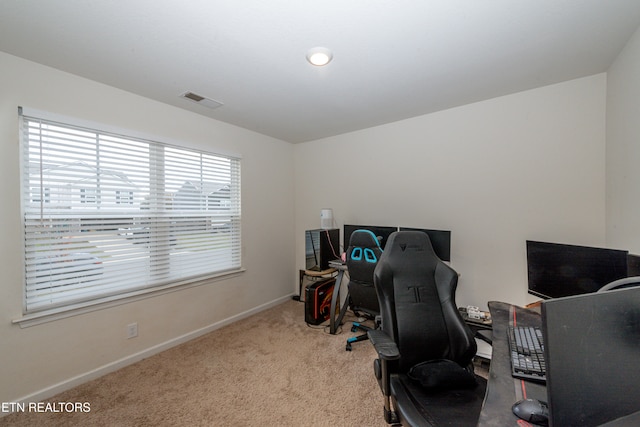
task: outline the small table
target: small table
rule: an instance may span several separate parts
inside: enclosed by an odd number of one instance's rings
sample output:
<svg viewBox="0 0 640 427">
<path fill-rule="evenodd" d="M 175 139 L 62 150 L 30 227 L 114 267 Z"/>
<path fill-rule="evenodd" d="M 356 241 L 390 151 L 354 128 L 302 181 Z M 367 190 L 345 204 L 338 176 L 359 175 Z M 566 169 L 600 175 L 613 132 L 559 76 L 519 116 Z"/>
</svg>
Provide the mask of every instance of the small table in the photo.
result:
<svg viewBox="0 0 640 427">
<path fill-rule="evenodd" d="M 299 270 L 299 292 L 297 297 L 292 298 L 295 300 L 304 301 L 302 292 L 304 279 L 306 277 L 317 279 L 327 277 L 327 276 L 332 277 L 337 270 L 336 268 L 331 267 L 324 270 L 315 271 L 317 270 Z"/>
<path fill-rule="evenodd" d="M 344 305 L 340 307 L 339 296 L 344 274 L 347 270 L 346 264 L 335 263 L 331 263 L 331 267 L 327 269 L 319 271 L 311 270 L 300 270 L 299 283 L 299 292 L 298 296 L 294 296 L 294 300 L 303 301 L 302 296 L 302 291 L 304 278 L 307 277 L 317 279 L 329 277 L 335 277 L 335 282 L 332 294 L 329 317 L 330 323 L 330 334 L 337 334 L 337 328 L 341 325 L 348 306 L 348 292 Z M 340 312 L 336 317 L 336 313 L 339 308 Z"/>
</svg>

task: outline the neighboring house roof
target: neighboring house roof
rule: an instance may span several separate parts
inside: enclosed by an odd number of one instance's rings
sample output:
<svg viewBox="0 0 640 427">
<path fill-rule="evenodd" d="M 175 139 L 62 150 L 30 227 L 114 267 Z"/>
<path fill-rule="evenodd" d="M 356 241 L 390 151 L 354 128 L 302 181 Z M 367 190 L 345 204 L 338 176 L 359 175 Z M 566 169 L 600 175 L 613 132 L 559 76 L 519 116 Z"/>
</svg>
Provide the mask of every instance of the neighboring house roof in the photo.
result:
<svg viewBox="0 0 640 427">
<path fill-rule="evenodd" d="M 230 191 L 229 184 L 224 183 L 210 182 L 197 183 L 197 184 L 192 181 L 185 181 L 182 186 L 178 191 L 178 193 L 181 191 L 197 192 L 204 195 L 212 195 L 213 193 L 226 192 Z"/>
<path fill-rule="evenodd" d="M 207 203 L 218 200 L 230 198 L 230 189 L 229 184 L 212 182 L 197 183 L 197 184 L 191 181 L 185 181 L 179 190 L 175 194 L 173 198 L 173 209 L 192 209 L 200 207 L 202 202 L 203 197 L 207 199 Z"/>
<path fill-rule="evenodd" d="M 115 178 L 130 188 L 139 188 L 137 184 L 129 179 L 127 175 L 119 171 L 102 168 L 98 168 L 81 161 L 60 165 L 46 165 L 42 167 L 42 172 L 44 176 L 44 181 L 47 182 L 47 176 L 53 175 L 66 176 L 68 177 L 67 185 L 71 185 L 99 178 L 102 179 L 109 177 Z M 40 175 L 40 164 L 32 164 L 30 168 L 30 175 Z"/>
</svg>

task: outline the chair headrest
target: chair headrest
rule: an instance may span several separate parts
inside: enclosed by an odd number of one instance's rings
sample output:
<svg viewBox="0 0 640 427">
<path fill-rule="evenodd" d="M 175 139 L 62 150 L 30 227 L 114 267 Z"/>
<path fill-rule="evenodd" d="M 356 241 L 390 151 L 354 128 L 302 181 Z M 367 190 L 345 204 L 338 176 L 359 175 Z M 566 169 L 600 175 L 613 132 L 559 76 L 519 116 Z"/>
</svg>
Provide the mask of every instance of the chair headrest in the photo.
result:
<svg viewBox="0 0 640 427">
<path fill-rule="evenodd" d="M 411 254 L 416 254 L 421 256 L 435 254 L 434 250 L 428 235 L 426 233 L 419 231 L 399 231 L 391 234 L 387 241 L 385 249 L 390 255 L 397 252 L 405 253 L 408 257 Z"/>
<path fill-rule="evenodd" d="M 350 281 L 361 283 L 373 284 L 373 275 L 377 264 L 383 251 L 375 234 L 369 230 L 364 230 L 360 229 L 353 232 L 350 239 L 346 260 L 349 273 Z"/>
<path fill-rule="evenodd" d="M 352 247 L 352 246 L 366 248 L 376 248 L 381 250 L 380 243 L 376 235 L 372 231 L 368 230 L 358 229 L 353 232 L 350 237 L 349 246 Z"/>
</svg>

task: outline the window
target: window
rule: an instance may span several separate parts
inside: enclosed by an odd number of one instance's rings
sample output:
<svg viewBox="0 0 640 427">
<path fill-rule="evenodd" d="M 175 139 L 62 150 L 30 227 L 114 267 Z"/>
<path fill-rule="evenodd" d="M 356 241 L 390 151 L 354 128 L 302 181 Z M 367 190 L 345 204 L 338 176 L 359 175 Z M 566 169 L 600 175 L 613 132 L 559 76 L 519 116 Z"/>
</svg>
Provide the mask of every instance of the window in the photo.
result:
<svg viewBox="0 0 640 427">
<path fill-rule="evenodd" d="M 123 191 L 117 190 L 116 193 L 116 203 L 119 204 L 133 204 L 133 192 L 131 191 Z"/>
<path fill-rule="evenodd" d="M 24 313 L 32 313 L 59 307 L 75 307 L 132 295 L 139 292 L 189 282 L 240 269 L 240 162 L 238 158 L 202 152 L 50 120 L 46 114 L 29 114 L 21 109 L 21 141 L 23 153 L 22 192 L 26 289 Z"/>
</svg>

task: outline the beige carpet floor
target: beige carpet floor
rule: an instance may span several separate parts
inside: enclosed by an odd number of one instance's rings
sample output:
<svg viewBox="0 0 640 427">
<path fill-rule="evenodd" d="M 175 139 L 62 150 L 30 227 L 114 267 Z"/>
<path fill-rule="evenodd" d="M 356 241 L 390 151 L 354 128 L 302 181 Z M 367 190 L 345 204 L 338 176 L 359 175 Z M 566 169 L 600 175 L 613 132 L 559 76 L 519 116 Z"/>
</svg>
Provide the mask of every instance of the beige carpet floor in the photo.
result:
<svg viewBox="0 0 640 427">
<path fill-rule="evenodd" d="M 345 351 L 345 338 L 355 335 L 347 323 L 340 335 L 330 335 L 325 327 L 309 327 L 304 321 L 304 303 L 289 301 L 280 305 L 55 396 L 46 402 L 89 402 L 89 413 L 16 413 L 0 418 L 0 426 L 371 426 L 386 426 L 382 413 L 383 400 L 373 373 L 372 364 L 376 354 L 369 342 L 356 343 L 351 352 Z"/>
</svg>

